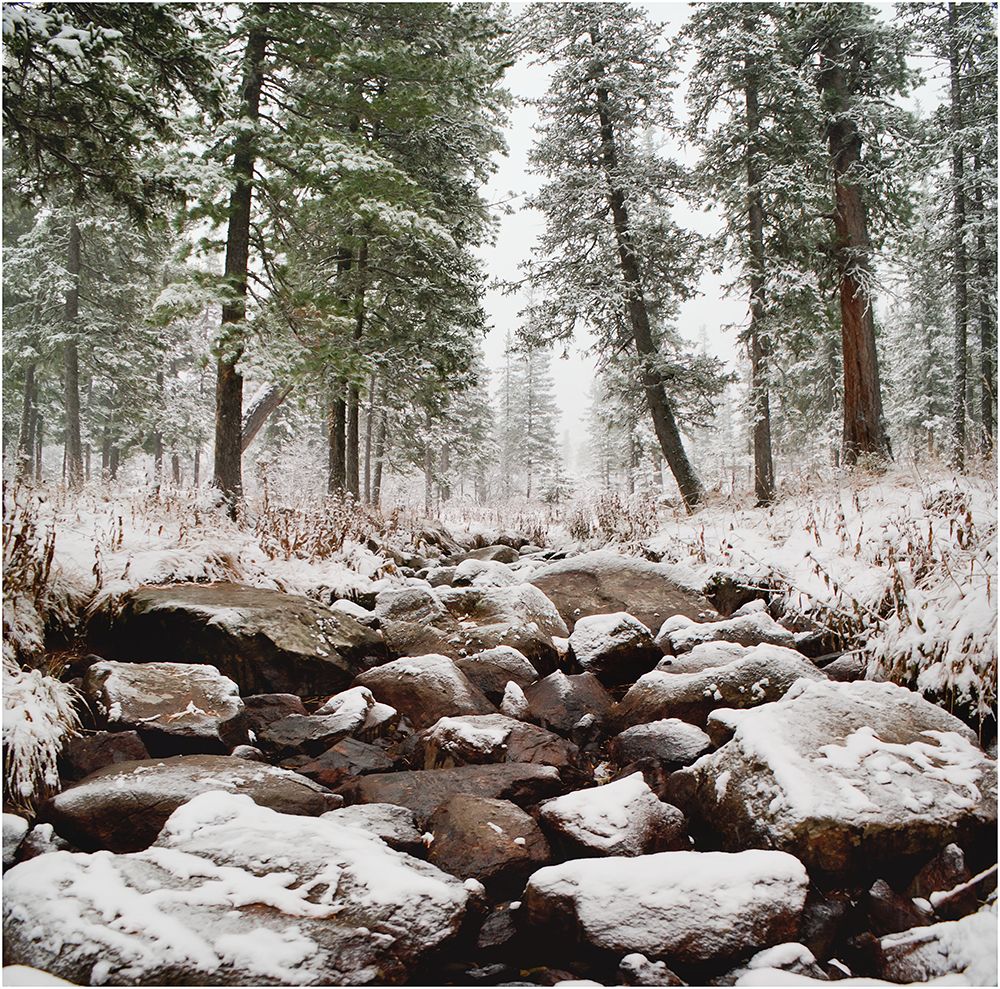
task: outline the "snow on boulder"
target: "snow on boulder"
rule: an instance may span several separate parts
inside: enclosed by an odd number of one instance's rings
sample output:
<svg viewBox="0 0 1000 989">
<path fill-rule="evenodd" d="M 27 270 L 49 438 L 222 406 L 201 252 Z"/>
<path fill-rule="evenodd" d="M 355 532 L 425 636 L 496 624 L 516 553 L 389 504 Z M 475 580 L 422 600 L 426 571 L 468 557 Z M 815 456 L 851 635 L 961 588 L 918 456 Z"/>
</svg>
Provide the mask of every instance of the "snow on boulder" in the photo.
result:
<svg viewBox="0 0 1000 989">
<path fill-rule="evenodd" d="M 524 691 L 531 717 L 547 728 L 564 735 L 580 731 L 585 735 L 597 734 L 603 731 L 610 718 L 613 704 L 612 698 L 592 673 L 586 672 L 576 675 L 567 675 L 558 671 L 528 686 Z"/>
<path fill-rule="evenodd" d="M 422 957 L 456 933 L 466 911 L 468 893 L 458 880 L 357 830 L 326 819 L 293 817 L 259 806 L 247 797 L 214 791 L 195 798 L 172 814 L 154 846 L 144 851 L 122 855 L 66 853 L 43 856 L 14 868 L 5 877 L 3 908 L 6 959 L 41 968 L 81 984 L 156 985 L 232 985 L 397 984 L 407 980 Z"/>
<path fill-rule="evenodd" d="M 327 695 L 350 685 L 356 673 L 387 658 L 383 637 L 354 619 L 303 596 L 227 583 L 140 587 L 125 594 L 115 608 L 98 612 L 91 619 L 87 633 L 103 655 L 126 661 L 171 661 L 208 663 L 236 682 L 242 694 L 286 692 L 300 696 Z"/>
<path fill-rule="evenodd" d="M 515 681 L 507 681 L 500 704 L 501 713 L 513 718 L 526 721 L 531 718 L 530 707 L 523 689 Z"/>
<path fill-rule="evenodd" d="M 717 708 L 750 708 L 778 699 L 798 680 L 825 680 L 824 675 L 810 662 L 795 651 L 778 646 L 762 645 L 749 650 L 742 656 L 724 665 L 689 674 L 673 673 L 656 670 L 642 676 L 629 690 L 619 705 L 618 716 L 621 725 L 630 726 L 665 718 L 677 718 L 704 728 L 710 712 Z"/>
<path fill-rule="evenodd" d="M 2 833 L 2 865 L 5 870 L 15 863 L 18 851 L 29 830 L 28 820 L 18 815 L 4 812 L 3 816 Z"/>
<path fill-rule="evenodd" d="M 422 855 L 425 850 L 421 832 L 417 828 L 413 813 L 407 808 L 386 803 L 371 803 L 345 807 L 325 813 L 321 817 L 377 837 L 396 850 L 415 855 Z"/>
<path fill-rule="evenodd" d="M 507 683 L 512 681 L 522 688 L 538 680 L 538 672 L 520 651 L 510 646 L 499 646 L 457 660 L 456 664 L 468 678 L 480 688 L 492 702 L 499 703 L 503 696 Z"/>
<path fill-rule="evenodd" d="M 492 560 L 481 560 L 473 558 L 467 558 L 456 567 L 453 575 L 452 582 L 454 586 L 502 587 L 519 583 L 520 579 L 505 563 Z M 515 551 L 510 551 L 515 553 L 515 557 L 519 558 Z"/>
<path fill-rule="evenodd" d="M 461 671 L 450 658 L 436 653 L 422 656 L 401 658 L 365 672 L 358 677 L 358 684 L 370 690 L 376 699 L 395 708 L 417 728 L 429 727 L 442 717 L 462 715 L 496 713 L 496 709 L 485 696 Z"/>
<path fill-rule="evenodd" d="M 880 942 L 879 976 L 893 983 L 922 983 L 941 978 L 959 976 L 965 984 L 976 986 L 996 986 L 998 982 L 997 951 L 997 911 L 994 903 L 964 918 L 916 928 L 883 937 Z"/>
<path fill-rule="evenodd" d="M 4 966 L 0 974 L 0 984 L 10 987 L 59 986 L 73 986 L 78 984 L 57 977 L 51 974 L 29 966 L 17 965 Z"/>
<path fill-rule="evenodd" d="M 93 774 L 49 799 L 40 810 L 39 818 L 53 824 L 58 834 L 83 850 L 109 849 L 116 852 L 137 851 L 152 844 L 167 818 L 179 805 L 208 790 L 223 790 L 247 795 L 259 804 L 294 815 L 314 816 L 341 805 L 341 799 L 298 773 L 230 756 L 193 755 L 115 764 Z"/>
<path fill-rule="evenodd" d="M 598 949 L 619 954 L 638 952 L 672 966 L 723 962 L 794 938 L 806 898 L 808 877 L 804 866 L 792 856 L 782 852 L 753 850 L 736 853 L 671 851 L 631 858 L 621 857 L 576 860 L 541 869 L 530 877 L 524 896 L 527 925 L 545 936 L 567 935 Z"/>
<path fill-rule="evenodd" d="M 688 846 L 684 814 L 676 808 L 659 800 L 645 782 L 641 773 L 637 773 L 601 786 L 573 792 L 544 802 L 539 807 L 540 819 L 549 833 L 573 855 L 637 856 L 663 851 L 684 849 Z"/>
<path fill-rule="evenodd" d="M 616 765 L 624 766 L 642 759 L 654 759 L 667 766 L 677 768 L 688 765 L 713 748 L 711 740 L 705 732 L 693 725 L 675 718 L 669 718 L 633 726 L 613 738 L 609 747 L 609 756 Z"/>
<path fill-rule="evenodd" d="M 457 794 L 467 794 L 509 800 L 521 806 L 527 806 L 564 791 L 565 787 L 555 767 L 531 764 L 509 763 L 505 764 L 473 765 L 445 769 L 409 771 L 367 775 L 345 784 L 338 790 L 348 804 L 371 803 L 392 803 L 412 810 L 419 826 L 424 827 L 438 807 Z"/>
<path fill-rule="evenodd" d="M 520 559 L 520 553 L 510 545 L 502 544 L 496 544 L 469 551 L 463 555 L 463 562 L 470 561 L 485 561 L 496 562 L 500 564 L 508 564 L 516 562 Z"/>
<path fill-rule="evenodd" d="M 864 681 L 845 683 L 800 680 L 780 701 L 753 710 L 716 712 L 715 719 L 726 722 L 734 733 L 731 742 L 670 777 L 671 797 L 721 836 L 725 848 L 756 847 L 783 849 L 799 856 L 808 866 L 831 872 L 848 871 L 878 862 L 926 857 L 949 842 L 978 838 L 996 824 L 996 764 L 978 746 L 975 735 L 961 721 L 902 686 Z"/>
<path fill-rule="evenodd" d="M 685 673 L 693 673 L 724 665 L 743 657 L 750 651 L 748 647 L 735 643 L 715 641 L 696 645 L 689 651 L 678 656 L 666 655 L 658 662 L 656 669 L 664 672 Z"/>
<path fill-rule="evenodd" d="M 684 616 L 676 616 L 663 623 L 656 637 L 656 643 L 662 650 L 680 654 L 690 651 L 696 645 L 714 641 L 724 641 L 746 646 L 768 644 L 792 648 L 796 640 L 795 635 L 776 622 L 766 611 L 757 610 L 749 614 L 713 622 L 696 622 Z"/>
<path fill-rule="evenodd" d="M 423 767 L 429 769 L 461 765 L 511 762 L 532 763 L 560 767 L 578 762 L 579 754 L 576 746 L 550 731 L 500 714 L 442 718 L 421 734 L 418 751 L 422 751 Z"/>
<path fill-rule="evenodd" d="M 519 583 L 508 587 L 459 587 L 438 589 L 439 598 L 453 619 L 458 623 L 457 644 L 461 654 L 470 654 L 505 645 L 518 649 L 539 672 L 546 673 L 555 669 L 558 657 L 556 648 L 552 641 L 553 636 L 566 636 L 567 628 L 557 609 L 541 590 L 529 583 Z"/>
<path fill-rule="evenodd" d="M 711 604 L 697 589 L 694 576 L 682 568 L 622 555 L 610 550 L 597 550 L 559 561 L 536 571 L 530 581 L 550 598 L 570 629 L 582 617 L 626 610 L 648 628 L 658 628 L 669 616 L 681 614 L 693 619 L 716 615 Z"/>
<path fill-rule="evenodd" d="M 212 666 L 182 663 L 128 663 L 101 661 L 90 667 L 83 681 L 83 692 L 100 726 L 113 732 L 135 730 L 152 756 L 200 753 L 226 754 L 237 745 L 249 742 L 243 706 L 237 685 Z"/>
<path fill-rule="evenodd" d="M 637 619 L 624 611 L 610 614 L 588 616 L 578 619 L 569 638 L 570 649 L 580 666 L 608 685 L 632 682 L 640 675 L 652 669 L 662 656 L 662 651 L 654 642 L 650 630 Z"/>
</svg>

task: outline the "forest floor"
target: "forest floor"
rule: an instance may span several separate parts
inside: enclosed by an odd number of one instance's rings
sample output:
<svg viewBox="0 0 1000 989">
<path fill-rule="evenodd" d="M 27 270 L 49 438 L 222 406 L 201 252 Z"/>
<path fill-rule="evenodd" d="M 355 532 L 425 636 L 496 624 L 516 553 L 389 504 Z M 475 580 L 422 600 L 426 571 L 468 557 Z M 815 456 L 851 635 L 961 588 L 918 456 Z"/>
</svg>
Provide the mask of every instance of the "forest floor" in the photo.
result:
<svg viewBox="0 0 1000 989">
<path fill-rule="evenodd" d="M 869 981 L 979 983 L 995 958 L 995 784 L 997 487 L 992 477 L 901 470 L 800 484 L 767 509 L 716 493 L 692 516 L 649 498 L 596 494 L 560 511 L 449 503 L 437 521 L 403 509 L 385 513 L 325 500 L 291 506 L 260 499 L 234 522 L 202 493 L 6 489 L 4 521 L 5 812 L 5 867 L 18 860 L 4 921 L 13 960 L 77 981 L 109 977 L 92 959 L 110 951 L 123 978 L 233 979 L 229 965 L 287 985 L 364 979 L 459 984 L 522 978 L 535 985 L 594 978 L 597 984 L 671 984 L 672 968 L 691 984 L 807 984 L 852 972 Z M 350 947 L 304 926 L 333 960 L 315 970 L 287 933 L 287 916 L 310 916 L 315 907 L 267 893 L 281 932 L 274 958 L 242 946 L 251 933 L 231 908 L 214 942 L 190 928 L 172 948 L 157 932 L 179 920 L 172 903 L 140 894 L 152 868 L 187 910 L 211 909 L 176 855 L 198 855 L 231 870 L 220 906 L 236 907 L 261 878 L 259 857 L 236 861 L 230 837 L 244 827 L 277 847 L 304 837 L 337 845 L 344 894 L 322 893 L 316 903 L 347 894 L 374 931 L 412 927 L 414 944 L 397 934 Z M 205 780 L 290 814 L 326 814 L 314 825 L 252 815 L 247 804 L 200 796 L 138 840 L 94 821 L 121 818 L 120 793 L 163 807 L 162 791 L 202 793 Z M 123 901 L 150 911 L 114 937 L 95 918 L 120 908 L 97 896 L 95 849 L 106 849 Z M 407 855 L 384 863 L 389 891 L 371 888 L 349 834 L 361 824 Z M 301 624 L 346 668 L 348 678 L 318 682 L 282 667 L 302 650 Z M 164 679 L 209 669 L 205 696 L 151 687 L 143 667 Z M 159 599 L 168 617 L 154 632 L 128 633 L 143 594 Z M 278 787 L 243 758 L 261 759 L 306 793 L 261 796 L 253 787 Z M 79 934 L 65 957 L 40 931 L 54 918 Z M 648 856 L 649 873 L 585 863 L 605 856 Z M 125 746 L 95 773 L 80 749 Z M 612 904 L 634 897 L 646 904 L 640 925 Z M 524 832 L 510 848 L 489 844 L 504 829 Z M 536 932 L 572 931 L 564 951 Z M 141 824 L 151 811 L 130 804 L 126 818 Z M 220 652 L 213 628 L 242 646 Z M 295 866 L 301 875 L 319 867 L 306 856 Z M 418 886 L 427 915 L 412 914 Z M 261 641 L 285 642 L 271 658 Z M 194 715 L 196 743 L 181 728 Z M 77 847 L 69 860 L 44 853 Z"/>
</svg>

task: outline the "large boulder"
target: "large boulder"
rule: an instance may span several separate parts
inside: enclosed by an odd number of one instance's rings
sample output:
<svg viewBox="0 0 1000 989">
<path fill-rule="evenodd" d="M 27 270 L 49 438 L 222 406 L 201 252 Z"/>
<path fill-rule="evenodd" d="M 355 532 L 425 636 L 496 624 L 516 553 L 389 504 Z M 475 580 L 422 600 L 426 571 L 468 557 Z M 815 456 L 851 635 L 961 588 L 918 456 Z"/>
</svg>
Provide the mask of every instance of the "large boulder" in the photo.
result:
<svg viewBox="0 0 1000 989">
<path fill-rule="evenodd" d="M 413 813 L 408 809 L 397 805 L 372 803 L 340 808 L 320 815 L 325 819 L 360 830 L 368 835 L 378 837 L 392 848 L 413 855 L 423 855 L 425 848 L 422 834 L 417 828 Z"/>
<path fill-rule="evenodd" d="M 504 645 L 516 648 L 542 673 L 555 669 L 558 655 L 552 636 L 566 636 L 566 627 L 552 603 L 535 587 L 523 583 L 507 586 L 433 587 L 425 581 L 414 581 L 404 585 L 385 589 L 378 594 L 376 608 L 390 653 L 395 656 L 437 653 L 455 659 Z"/>
<path fill-rule="evenodd" d="M 628 728 L 613 738 L 609 746 L 609 756 L 614 765 L 625 766 L 643 759 L 652 759 L 667 767 L 679 768 L 693 762 L 712 748 L 711 740 L 707 734 L 697 727 L 678 719 L 662 719 Z"/>
<path fill-rule="evenodd" d="M 567 675 L 559 670 L 525 688 L 524 693 L 531 717 L 540 724 L 558 733 L 568 735 L 576 731 L 588 734 L 600 734 L 610 720 L 613 703 L 612 698 L 592 673 L 586 672 L 576 675 Z"/>
<path fill-rule="evenodd" d="M 880 940 L 879 975 L 892 983 L 916 984 L 949 977 L 960 977 L 965 984 L 976 986 L 996 986 L 998 982 L 997 951 L 997 912 L 994 904 L 964 918 L 916 928 L 884 937 Z"/>
<path fill-rule="evenodd" d="M 518 649 L 541 674 L 549 672 L 556 668 L 558 652 L 552 638 L 567 635 L 567 627 L 553 603 L 536 587 L 527 582 L 505 587 L 456 587 L 438 589 L 438 596 L 451 617 L 458 625 L 456 645 L 461 656 L 505 645 Z"/>
<path fill-rule="evenodd" d="M 577 941 L 616 955 L 638 952 L 674 967 L 723 962 L 794 937 L 807 894 L 808 876 L 801 862 L 782 852 L 746 851 L 738 853 L 670 851 L 630 858 L 622 857 L 577 860 L 541 869 L 530 878 L 524 896 L 527 926 L 540 936 Z"/>
<path fill-rule="evenodd" d="M 446 769 L 373 774 L 352 781 L 338 789 L 348 804 L 369 803 L 392 803 L 412 810 L 420 826 L 425 826 L 439 806 L 458 794 L 470 794 L 484 797 L 509 800 L 521 806 L 527 806 L 563 791 L 564 787 L 560 775 L 554 767 L 529 764 L 492 764 L 464 766 Z"/>
<path fill-rule="evenodd" d="M 199 753 L 225 754 L 237 745 L 249 742 L 242 703 L 237 685 L 212 666 L 182 663 L 124 663 L 101 660 L 90 667 L 83 681 L 83 692 L 100 727 L 113 731 L 137 731 L 150 755 L 156 756 Z"/>
<path fill-rule="evenodd" d="M 543 802 L 539 807 L 540 819 L 548 831 L 573 857 L 596 855 L 619 856 L 634 856 L 669 850 L 682 850 L 688 847 L 685 817 L 679 809 L 659 800 L 645 782 L 640 772 L 625 778 L 590 789 L 576 791 Z"/>
<path fill-rule="evenodd" d="M 409 979 L 422 958 L 459 930 L 469 896 L 462 883 L 431 865 L 389 848 L 382 841 L 330 820 L 294 818 L 254 804 L 247 796 L 207 792 L 173 812 L 152 849 L 125 855 L 68 853 L 44 856 L 18 866 L 5 876 L 3 906 L 6 960 L 47 970 L 82 985 L 331 985 L 398 984 Z"/>
<path fill-rule="evenodd" d="M 372 773 L 390 771 L 395 763 L 380 747 L 349 737 L 338 742 L 314 758 L 304 761 L 307 756 L 284 764 L 325 787 L 334 788 L 353 778 Z"/>
<path fill-rule="evenodd" d="M 570 629 L 580 617 L 626 611 L 649 628 L 659 628 L 667 618 L 679 614 L 695 619 L 703 616 L 714 617 L 715 613 L 710 602 L 694 587 L 689 575 L 679 568 L 626 556 L 607 550 L 597 550 L 554 563 L 535 572 L 529 580 L 550 598 Z"/>
<path fill-rule="evenodd" d="M 671 776 L 671 797 L 720 835 L 725 848 L 777 848 L 796 854 L 810 867 L 829 872 L 842 872 L 905 859 L 923 859 L 952 841 L 973 840 L 996 826 L 996 763 L 979 748 L 974 734 L 959 720 L 904 687 L 867 681 L 849 683 L 801 681 L 792 686 L 781 701 L 752 710 L 716 712 L 715 718 L 728 723 L 733 738 L 719 750 Z"/>
<path fill-rule="evenodd" d="M 165 661 L 209 663 L 238 684 L 242 694 L 289 693 L 301 696 L 325 696 L 348 686 L 359 671 L 388 658 L 382 636 L 344 614 L 305 597 L 229 583 L 145 586 L 124 594 L 116 609 L 96 613 L 87 630 L 92 640 L 112 658 L 136 662 Z"/>
<path fill-rule="evenodd" d="M 445 871 L 462 879 L 473 878 L 483 883 L 493 895 L 519 895 L 529 874 L 552 860 L 548 843 L 533 818 L 510 801 L 460 793 L 438 808 L 428 826 L 433 837 L 428 852 L 429 861 Z"/>
<path fill-rule="evenodd" d="M 29 830 L 29 824 L 26 819 L 18 815 L 4 812 L 2 822 L 3 826 L 2 835 L 2 863 L 5 870 L 16 862 L 17 853 Z"/>
<path fill-rule="evenodd" d="M 138 733 L 134 731 L 98 732 L 74 735 L 66 740 L 59 761 L 61 779 L 66 780 L 79 780 L 106 766 L 118 763 L 148 759 L 150 755 Z"/>
<path fill-rule="evenodd" d="M 796 635 L 777 623 L 766 611 L 757 610 L 751 613 L 715 622 L 699 622 L 680 615 L 667 619 L 660 628 L 655 640 L 662 650 L 678 654 L 688 652 L 697 645 L 716 641 L 736 643 L 745 646 L 768 644 L 792 648 L 796 641 Z"/>
<path fill-rule="evenodd" d="M 704 728 L 711 712 L 717 708 L 749 708 L 779 699 L 798 679 L 825 681 L 824 675 L 810 662 L 795 651 L 781 647 L 764 645 L 753 648 L 731 662 L 696 673 L 684 674 L 655 670 L 641 677 L 629 690 L 621 702 L 617 713 L 620 724 L 624 727 L 666 718 L 676 718 Z"/>
<path fill-rule="evenodd" d="M 451 582 L 454 587 L 465 586 L 510 586 L 518 583 L 522 580 L 512 569 L 503 562 L 470 558 L 465 560 L 455 568 Z M 519 554 L 508 547 L 502 548 L 519 559 Z"/>
<path fill-rule="evenodd" d="M 435 654 L 402 658 L 365 672 L 358 677 L 358 685 L 368 688 L 377 700 L 393 707 L 415 727 L 424 728 L 447 716 L 496 713 L 496 708 L 447 656 Z"/>
<path fill-rule="evenodd" d="M 429 769 L 461 765 L 511 762 L 532 763 L 561 767 L 578 763 L 579 751 L 574 744 L 543 728 L 499 714 L 492 714 L 441 719 L 422 733 L 419 744 L 424 768 Z"/>
<path fill-rule="evenodd" d="M 216 789 L 245 795 L 262 805 L 293 815 L 315 816 L 340 805 L 341 799 L 308 779 L 290 771 L 230 756 L 193 755 L 115 764 L 97 772 L 50 798 L 40 809 L 40 818 L 53 824 L 60 835 L 82 850 L 108 849 L 117 852 L 138 851 L 151 845 L 170 814 L 179 806 L 201 793 Z"/>
<path fill-rule="evenodd" d="M 583 669 L 592 673 L 606 685 L 632 683 L 638 676 L 651 670 L 662 657 L 662 651 L 655 643 L 649 629 L 629 613 L 617 612 L 612 614 L 588 616 L 578 619 L 569 638 L 569 646 L 575 659 Z"/>
<path fill-rule="evenodd" d="M 510 646 L 501 646 L 466 657 L 459 658 L 455 663 L 469 679 L 495 704 L 500 704 L 508 683 L 513 682 L 523 689 L 538 679 L 537 671 L 520 651 Z"/>
</svg>

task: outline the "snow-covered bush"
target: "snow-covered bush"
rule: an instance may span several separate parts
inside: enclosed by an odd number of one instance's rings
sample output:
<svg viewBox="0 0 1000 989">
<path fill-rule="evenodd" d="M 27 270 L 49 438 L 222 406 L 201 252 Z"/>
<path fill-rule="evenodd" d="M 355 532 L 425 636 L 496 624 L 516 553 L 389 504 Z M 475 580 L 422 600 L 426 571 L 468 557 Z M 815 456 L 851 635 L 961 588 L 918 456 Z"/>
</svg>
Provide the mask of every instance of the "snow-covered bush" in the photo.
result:
<svg viewBox="0 0 1000 989">
<path fill-rule="evenodd" d="M 76 704 L 80 697 L 73 687 L 39 671 L 21 669 L 11 656 L 5 655 L 3 659 L 3 685 L 4 707 L 2 734 L 4 754 L 4 801 L 12 806 L 29 810 L 59 786 L 57 760 L 65 739 L 80 727 Z"/>
</svg>

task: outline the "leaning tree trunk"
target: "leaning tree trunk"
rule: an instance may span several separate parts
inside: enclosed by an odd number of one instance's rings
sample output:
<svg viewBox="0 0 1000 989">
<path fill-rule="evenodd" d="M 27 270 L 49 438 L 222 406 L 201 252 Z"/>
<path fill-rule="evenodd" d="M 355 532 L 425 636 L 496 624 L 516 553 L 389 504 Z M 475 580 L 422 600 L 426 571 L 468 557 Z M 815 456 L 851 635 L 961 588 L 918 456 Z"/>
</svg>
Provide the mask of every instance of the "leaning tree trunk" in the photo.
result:
<svg viewBox="0 0 1000 989">
<path fill-rule="evenodd" d="M 17 446 L 16 475 L 21 479 L 30 479 L 33 472 L 34 434 L 36 416 L 37 390 L 35 379 L 35 363 L 30 361 L 25 370 L 22 413 Z"/>
<path fill-rule="evenodd" d="M 253 127 L 240 130 L 236 140 L 233 165 L 236 178 L 230 201 L 225 267 L 228 296 L 222 308 L 222 324 L 218 348 L 214 460 L 214 484 L 221 492 L 230 514 L 235 516 L 242 494 L 242 405 L 243 379 L 237 368 L 243 349 L 249 255 L 253 178 L 257 155 L 257 143 Z M 250 30 L 247 42 L 244 71 L 242 117 L 255 125 L 259 120 L 263 69 L 268 37 L 259 23 Z M 256 13 L 261 18 L 266 15 L 267 5 L 260 5 Z"/>
<path fill-rule="evenodd" d="M 952 144 L 952 177 L 954 204 L 952 229 L 953 245 L 953 266 L 952 273 L 955 298 L 953 349 L 952 436 L 950 455 L 952 464 L 956 469 L 963 469 L 965 461 L 967 401 L 966 397 L 967 379 L 968 287 L 965 238 L 966 232 L 966 213 L 964 159 L 962 144 L 963 110 L 962 106 L 961 61 L 958 34 L 958 4 L 948 3 L 948 37 L 950 80 L 950 117 Z"/>
<path fill-rule="evenodd" d="M 65 456 L 66 481 L 71 489 L 78 490 L 83 484 L 82 434 L 80 408 L 78 335 L 79 329 L 79 307 L 81 264 L 81 234 L 75 218 L 71 218 L 70 225 L 67 264 L 67 273 L 70 280 L 65 299 L 64 313 L 66 325 L 66 339 L 64 347 Z"/>
<path fill-rule="evenodd" d="M 242 417 L 241 434 L 241 452 L 245 452 L 251 444 L 271 414 L 281 406 L 292 390 L 292 385 L 283 386 L 273 383 L 257 396 Z"/>
<path fill-rule="evenodd" d="M 748 57 L 745 96 L 748 139 L 747 162 L 749 239 L 750 253 L 750 324 L 749 337 L 751 365 L 751 397 L 755 492 L 758 505 L 765 506 L 772 502 L 774 495 L 774 474 L 771 439 L 768 379 L 769 346 L 764 327 L 765 313 L 765 273 L 764 214 L 760 189 L 762 178 L 758 165 L 755 145 L 760 131 L 760 114 L 754 61 Z"/>
<path fill-rule="evenodd" d="M 607 91 L 599 88 L 597 92 L 597 104 L 601 133 L 601 150 L 604 169 L 609 181 L 609 199 L 618 249 L 620 269 L 627 296 L 629 317 L 637 352 L 643 361 L 642 382 L 658 440 L 666 460 L 676 480 L 685 506 L 690 510 L 700 501 L 702 494 L 700 483 L 687 457 L 673 411 L 659 375 L 648 364 L 658 354 L 652 335 L 639 267 L 632 243 L 627 207 L 622 189 L 613 183 L 618 171 L 618 156 Z"/>
<path fill-rule="evenodd" d="M 830 39 L 823 54 L 819 84 L 829 104 L 835 111 L 827 133 L 834 174 L 835 207 L 834 218 L 842 329 L 844 397 L 843 463 L 854 465 L 860 455 L 871 455 L 882 461 L 892 456 L 884 426 L 873 312 L 873 301 L 870 291 L 872 276 L 870 260 L 871 249 L 866 209 L 856 177 L 860 165 L 862 140 L 856 124 L 847 111 L 850 94 L 844 63 L 843 43 L 838 39 Z"/>
</svg>

